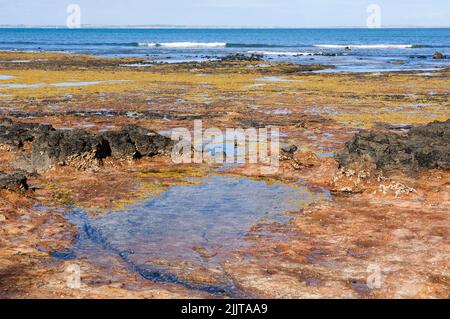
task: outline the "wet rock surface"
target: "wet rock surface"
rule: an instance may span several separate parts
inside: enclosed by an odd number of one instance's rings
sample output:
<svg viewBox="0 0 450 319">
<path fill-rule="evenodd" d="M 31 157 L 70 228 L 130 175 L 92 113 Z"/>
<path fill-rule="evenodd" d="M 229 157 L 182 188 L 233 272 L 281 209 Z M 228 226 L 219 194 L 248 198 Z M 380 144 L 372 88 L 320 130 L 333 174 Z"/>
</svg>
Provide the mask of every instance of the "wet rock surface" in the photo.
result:
<svg viewBox="0 0 450 319">
<path fill-rule="evenodd" d="M 439 168 L 446 169 L 450 168 L 450 120 L 443 122 L 435 122 L 422 126 L 412 127 L 406 134 L 388 133 L 362 132 L 355 135 L 351 141 L 347 143 L 345 149 L 336 154 L 336 158 L 342 166 L 346 165 L 364 158 L 368 159 L 374 162 L 378 168 L 402 168 L 406 169 L 429 168 Z"/>
<path fill-rule="evenodd" d="M 191 127 L 193 119 L 202 119 L 205 127 L 251 127 L 280 126 L 280 145 L 296 145 L 299 149 L 280 162 L 279 176 L 263 177 L 259 165 L 223 168 L 205 165 L 174 165 L 168 156 L 146 157 L 131 161 L 112 160 L 113 154 L 101 163 L 102 167 L 84 170 L 70 163 L 27 178 L 33 191 L 24 192 L 0 188 L 0 298 L 180 298 L 215 297 L 229 287 L 227 277 L 249 296 L 268 298 L 447 298 L 449 294 L 448 259 L 448 223 L 450 170 L 419 170 L 413 174 L 402 170 L 370 170 L 375 165 L 340 167 L 332 156 L 360 129 L 373 128 L 384 134 L 408 134 L 412 127 L 434 120 L 445 121 L 449 118 L 448 69 L 426 72 L 364 74 L 304 73 L 310 66 L 271 62 L 219 61 L 156 64 L 149 68 L 117 66 L 128 62 L 121 59 L 92 59 L 78 56 L 62 59 L 42 54 L 2 53 L 0 60 L 30 60 L 30 63 L 1 63 L 4 75 L 15 76 L 10 82 L 33 84 L 81 81 L 117 81 L 77 87 L 0 88 L 0 114 L 21 122 L 49 122 L 56 128 L 81 128 L 87 132 L 122 131 L 125 124 L 136 124 L 165 134 L 175 127 Z M 138 259 L 116 234 L 117 226 L 106 232 L 101 220 L 108 223 L 112 214 L 143 203 L 143 199 L 167 194 L 169 187 L 176 185 L 188 190 L 197 185 L 192 178 L 207 177 L 210 173 L 244 177 L 268 182 L 268 186 L 302 180 L 312 183 L 316 191 L 323 187 L 332 193 L 332 201 L 289 212 L 290 223 L 259 223 L 244 231 L 247 245 L 233 252 L 211 244 L 210 237 L 198 237 L 207 244 L 190 246 L 188 241 L 166 236 L 174 244 L 182 243 L 195 258 L 188 260 L 169 260 L 161 258 Z M 81 230 L 67 220 L 67 205 L 87 212 L 88 224 L 95 228 L 86 232 L 85 252 L 94 259 L 85 258 L 72 249 Z M 13 172 L 21 154 L 30 154 L 35 134 L 32 129 L 32 136 L 15 152 L 16 146 L 0 153 L 0 171 Z M 200 196 L 207 205 L 205 212 L 211 212 L 211 232 L 218 226 L 228 227 L 233 218 L 218 223 L 216 212 L 226 206 L 210 204 L 216 196 Z M 81 290 L 67 288 L 67 267 L 77 263 L 82 269 Z M 369 290 L 366 284 L 368 266 L 378 264 L 382 274 L 382 288 Z M 248 195 L 249 188 L 246 184 L 238 194 L 251 204 L 270 199 L 260 192 Z M 118 224 L 119 229 L 129 225 L 131 230 L 126 236 L 135 237 L 144 219 L 138 218 Z M 220 257 L 224 251 L 227 262 L 222 269 L 213 267 L 194 267 L 196 259 L 204 265 Z M 188 208 L 177 195 L 165 199 L 168 204 L 178 203 L 183 219 Z M 184 226 L 175 221 L 170 210 L 163 216 L 169 228 Z M 156 204 L 142 215 L 153 224 Z M 132 146 L 125 154 L 132 154 L 138 148 L 127 134 L 122 134 Z M 168 253 L 168 241 L 156 242 L 154 247 Z M 84 154 L 89 161 L 101 161 L 91 152 Z M 183 236 L 197 228 L 189 226 L 178 235 Z M 283 81 L 258 81 L 265 76 Z M 237 208 L 238 219 L 247 215 Z M 284 205 L 290 201 L 281 199 L 276 202 Z M 147 250 L 149 246 L 139 240 L 140 245 Z M 153 231 L 144 235 L 155 239 Z M 165 228 L 155 227 L 157 231 L 164 233 Z M 192 203 L 194 196 L 186 196 Z"/>
<path fill-rule="evenodd" d="M 434 59 L 440 60 L 442 59 L 446 59 L 447 57 L 443 54 L 442 53 L 437 51 L 432 57 Z"/>
<path fill-rule="evenodd" d="M 151 119 L 180 120 L 192 120 L 204 118 L 206 116 L 198 115 L 190 115 L 176 114 L 173 112 L 168 112 L 160 113 L 149 111 L 141 111 L 134 113 L 125 110 L 121 111 L 79 111 L 75 110 L 73 111 L 51 112 L 0 112 L 0 116 L 6 116 L 14 118 L 43 118 L 57 116 L 73 116 L 83 118 L 119 117 L 123 116 L 136 119 L 144 118 Z M 217 116 L 223 116 L 224 112 L 218 112 L 209 115 L 210 117 Z M 10 121 L 8 118 L 6 121 Z M 0 121 L 0 127 L 2 124 Z"/>
<path fill-rule="evenodd" d="M 298 149 L 299 148 L 295 145 L 282 145 L 281 150 L 286 153 L 292 154 L 295 153 Z"/>
<path fill-rule="evenodd" d="M 25 170 L 44 170 L 53 165 L 65 165 L 68 161 L 80 159 L 102 160 L 110 156 L 117 158 L 139 158 L 145 156 L 154 156 L 168 150 L 172 143 L 170 139 L 142 127 L 134 125 L 126 125 L 119 131 L 110 131 L 95 133 L 80 129 L 68 130 L 56 130 L 50 125 L 45 125 L 34 123 L 22 123 L 14 122 L 8 119 L 2 119 L 0 123 L 0 144 L 21 149 L 26 141 L 32 143 L 32 148 L 30 153 L 22 156 L 28 159 L 29 165 L 21 164 Z"/>
<path fill-rule="evenodd" d="M 263 55 L 259 54 L 249 54 L 251 55 L 243 54 L 232 54 L 234 55 L 229 55 L 221 58 L 220 61 L 247 61 L 251 62 L 256 61 L 263 61 Z"/>
</svg>

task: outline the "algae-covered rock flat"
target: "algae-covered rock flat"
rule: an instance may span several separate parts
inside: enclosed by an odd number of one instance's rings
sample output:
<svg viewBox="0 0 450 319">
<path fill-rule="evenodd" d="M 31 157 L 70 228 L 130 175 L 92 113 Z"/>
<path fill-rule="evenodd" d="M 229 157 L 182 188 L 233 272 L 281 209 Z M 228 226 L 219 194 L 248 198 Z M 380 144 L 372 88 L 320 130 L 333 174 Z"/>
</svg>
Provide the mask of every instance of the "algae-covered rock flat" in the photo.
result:
<svg viewBox="0 0 450 319">
<path fill-rule="evenodd" d="M 290 64 L 236 56 L 213 61 L 161 64 L 153 64 L 144 68 L 130 66 L 145 60 L 137 58 L 105 58 L 57 53 L 0 52 L 0 237 L 0 298 L 219 298 L 240 297 L 295 298 L 446 298 L 450 295 L 449 256 L 450 173 L 449 168 L 450 70 L 367 73 L 321 73 L 334 66 Z M 270 174 L 261 173 L 260 164 L 218 165 L 206 162 L 175 164 L 170 155 L 174 142 L 170 135 L 172 128 L 194 129 L 194 120 L 202 120 L 203 128 L 251 128 L 278 127 L 281 146 L 279 170 Z M 80 285 L 70 285 L 75 269 L 80 277 Z M 26 63 L 7 63 L 16 60 L 30 61 Z"/>
</svg>

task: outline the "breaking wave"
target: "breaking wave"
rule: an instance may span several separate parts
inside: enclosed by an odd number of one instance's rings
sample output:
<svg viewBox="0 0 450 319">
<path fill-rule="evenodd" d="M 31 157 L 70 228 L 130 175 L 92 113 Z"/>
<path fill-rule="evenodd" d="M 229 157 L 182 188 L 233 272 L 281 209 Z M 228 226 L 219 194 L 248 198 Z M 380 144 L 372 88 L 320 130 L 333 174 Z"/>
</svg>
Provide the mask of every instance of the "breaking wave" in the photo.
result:
<svg viewBox="0 0 450 319">
<path fill-rule="evenodd" d="M 446 48 L 450 47 L 448 44 L 435 45 L 421 44 L 326 44 L 304 45 L 299 44 L 293 45 L 272 44 L 260 43 L 238 43 L 216 42 L 192 42 L 188 41 L 172 42 L 116 42 L 52 42 L 51 44 L 38 41 L 25 41 L 19 40 L 17 41 L 0 41 L 0 45 L 36 45 L 67 46 L 72 47 L 81 46 L 79 47 L 88 46 L 96 47 L 99 46 L 108 46 L 113 47 L 117 46 L 124 47 L 130 46 L 149 47 L 161 47 L 184 48 L 209 48 L 219 47 L 226 48 L 288 48 L 311 47 L 334 49 L 343 49 L 347 48 L 354 49 L 397 49 L 420 48 Z M 302 54 L 302 52 L 295 52 L 295 54 Z M 289 51 L 283 54 L 289 55 Z M 294 56 L 294 51 L 290 53 Z"/>
<path fill-rule="evenodd" d="M 149 47 L 162 47 L 187 48 L 194 47 L 192 48 L 199 47 L 217 47 L 240 48 L 266 48 L 285 47 L 289 47 L 291 46 L 275 45 L 271 44 L 251 43 L 236 43 L 214 42 L 166 42 L 162 43 L 156 42 L 140 42 L 134 45 Z"/>
<path fill-rule="evenodd" d="M 250 51 L 247 53 L 258 54 L 267 55 L 292 56 L 309 56 L 314 55 L 314 53 L 304 52 L 295 52 L 277 51 Z"/>
<path fill-rule="evenodd" d="M 183 48 L 187 48 L 206 47 L 226 47 L 227 43 L 219 42 L 168 42 L 164 43 L 152 42 L 141 42 L 137 44 L 138 46 L 153 47 L 164 47 Z"/>
<path fill-rule="evenodd" d="M 359 45 L 349 44 L 345 45 L 329 44 L 317 44 L 319 45 L 314 45 L 314 47 L 322 48 L 339 49 L 343 49 L 347 48 L 354 49 L 399 49 L 413 48 L 417 47 L 411 44 L 369 44 Z"/>
</svg>

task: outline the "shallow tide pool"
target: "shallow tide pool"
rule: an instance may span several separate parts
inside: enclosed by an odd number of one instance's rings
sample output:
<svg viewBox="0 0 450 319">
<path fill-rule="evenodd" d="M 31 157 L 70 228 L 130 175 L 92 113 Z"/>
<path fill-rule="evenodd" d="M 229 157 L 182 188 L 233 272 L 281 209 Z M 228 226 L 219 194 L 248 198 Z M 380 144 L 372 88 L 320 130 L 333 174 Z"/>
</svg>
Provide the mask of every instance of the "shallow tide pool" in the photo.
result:
<svg viewBox="0 0 450 319">
<path fill-rule="evenodd" d="M 321 190 L 312 191 L 308 187 L 296 184 L 282 184 L 244 178 L 217 176 L 195 179 L 193 184 L 172 186 L 166 191 L 139 204 L 130 205 L 126 210 L 108 213 L 95 217 L 91 217 L 80 211 L 74 211 L 69 219 L 80 228 L 77 244 L 66 252 L 55 252 L 52 256 L 62 259 L 88 258 L 93 263 L 105 264 L 114 254 L 130 271 L 139 273 L 144 279 L 160 282 L 179 284 L 187 288 L 222 294 L 232 294 L 233 286 L 227 279 L 222 267 L 233 252 L 250 244 L 246 238 L 252 225 L 259 224 L 287 223 L 291 216 L 287 212 L 297 211 L 309 203 L 327 198 L 328 194 Z M 212 282 L 192 282 L 186 273 L 187 269 L 200 271 L 213 278 Z"/>
<path fill-rule="evenodd" d="M 0 80 L 3 80 L 10 79 L 14 78 L 14 76 L 4 75 L 0 75 Z"/>
</svg>

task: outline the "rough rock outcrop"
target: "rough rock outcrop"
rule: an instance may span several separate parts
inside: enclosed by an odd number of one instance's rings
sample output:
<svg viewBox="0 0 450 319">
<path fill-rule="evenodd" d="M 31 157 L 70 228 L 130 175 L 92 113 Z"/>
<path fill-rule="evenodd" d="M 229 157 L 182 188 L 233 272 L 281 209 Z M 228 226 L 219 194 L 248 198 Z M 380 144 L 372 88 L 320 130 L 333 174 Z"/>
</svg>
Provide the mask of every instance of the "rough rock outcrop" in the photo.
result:
<svg viewBox="0 0 450 319">
<path fill-rule="evenodd" d="M 8 119 L 0 119 L 0 145 L 12 149 L 22 149 L 25 142 L 30 142 L 32 146 L 30 153 L 24 152 L 22 160 L 18 162 L 21 169 L 42 171 L 54 165 L 64 165 L 79 160 L 99 161 L 110 156 L 117 158 L 139 158 L 145 156 L 154 156 L 169 151 L 172 144 L 170 139 L 145 128 L 134 125 L 126 125 L 119 131 L 111 131 L 96 133 L 78 129 L 70 130 L 56 130 L 52 126 L 33 123 L 24 123 L 14 122 Z"/>
<path fill-rule="evenodd" d="M 110 148 L 107 142 L 99 136 L 96 135 L 83 130 L 53 130 L 37 135 L 32 145 L 31 160 L 32 166 L 38 169 L 43 169 L 56 164 L 65 165 L 67 160 L 88 153 L 94 154 L 94 157 L 99 159 L 107 157 L 111 153 Z"/>
<path fill-rule="evenodd" d="M 347 143 L 345 148 L 336 154 L 336 158 L 341 166 L 345 166 L 352 162 L 358 161 L 364 158 L 374 162 L 378 168 L 401 168 L 406 169 L 429 168 L 437 168 L 450 169 L 450 119 L 445 122 L 435 122 L 422 126 L 412 127 L 406 134 L 400 134 L 393 132 L 382 132 L 378 133 L 372 132 L 362 132 L 355 135 L 351 141 Z"/>
<path fill-rule="evenodd" d="M 2 118 L 4 119 L 0 119 L 0 145 L 7 148 L 14 149 L 20 148 L 24 146 L 25 142 L 29 142 L 33 141 L 36 136 L 40 134 L 45 133 L 53 129 L 50 125 L 34 123 L 18 123 L 6 118 Z"/>
<path fill-rule="evenodd" d="M 123 127 L 121 131 L 109 131 L 100 134 L 100 137 L 107 141 L 110 147 L 112 156 L 116 158 L 125 157 L 133 157 L 133 158 L 145 156 L 154 156 L 169 148 L 171 144 L 171 140 L 168 138 L 142 127 L 134 125 L 128 125 Z"/>
<path fill-rule="evenodd" d="M 263 61 L 263 55 L 259 54 L 244 54 L 238 53 L 236 54 L 228 55 L 221 58 L 220 61 L 245 61 L 249 62 L 258 61 Z"/>
<path fill-rule="evenodd" d="M 27 179 L 25 175 L 21 173 L 6 173 L 0 172 L 0 189 L 28 189 Z"/>
<path fill-rule="evenodd" d="M 434 59 L 438 59 L 438 60 L 442 59 L 446 59 L 446 56 L 440 52 L 436 51 L 434 55 L 431 57 Z"/>
</svg>

